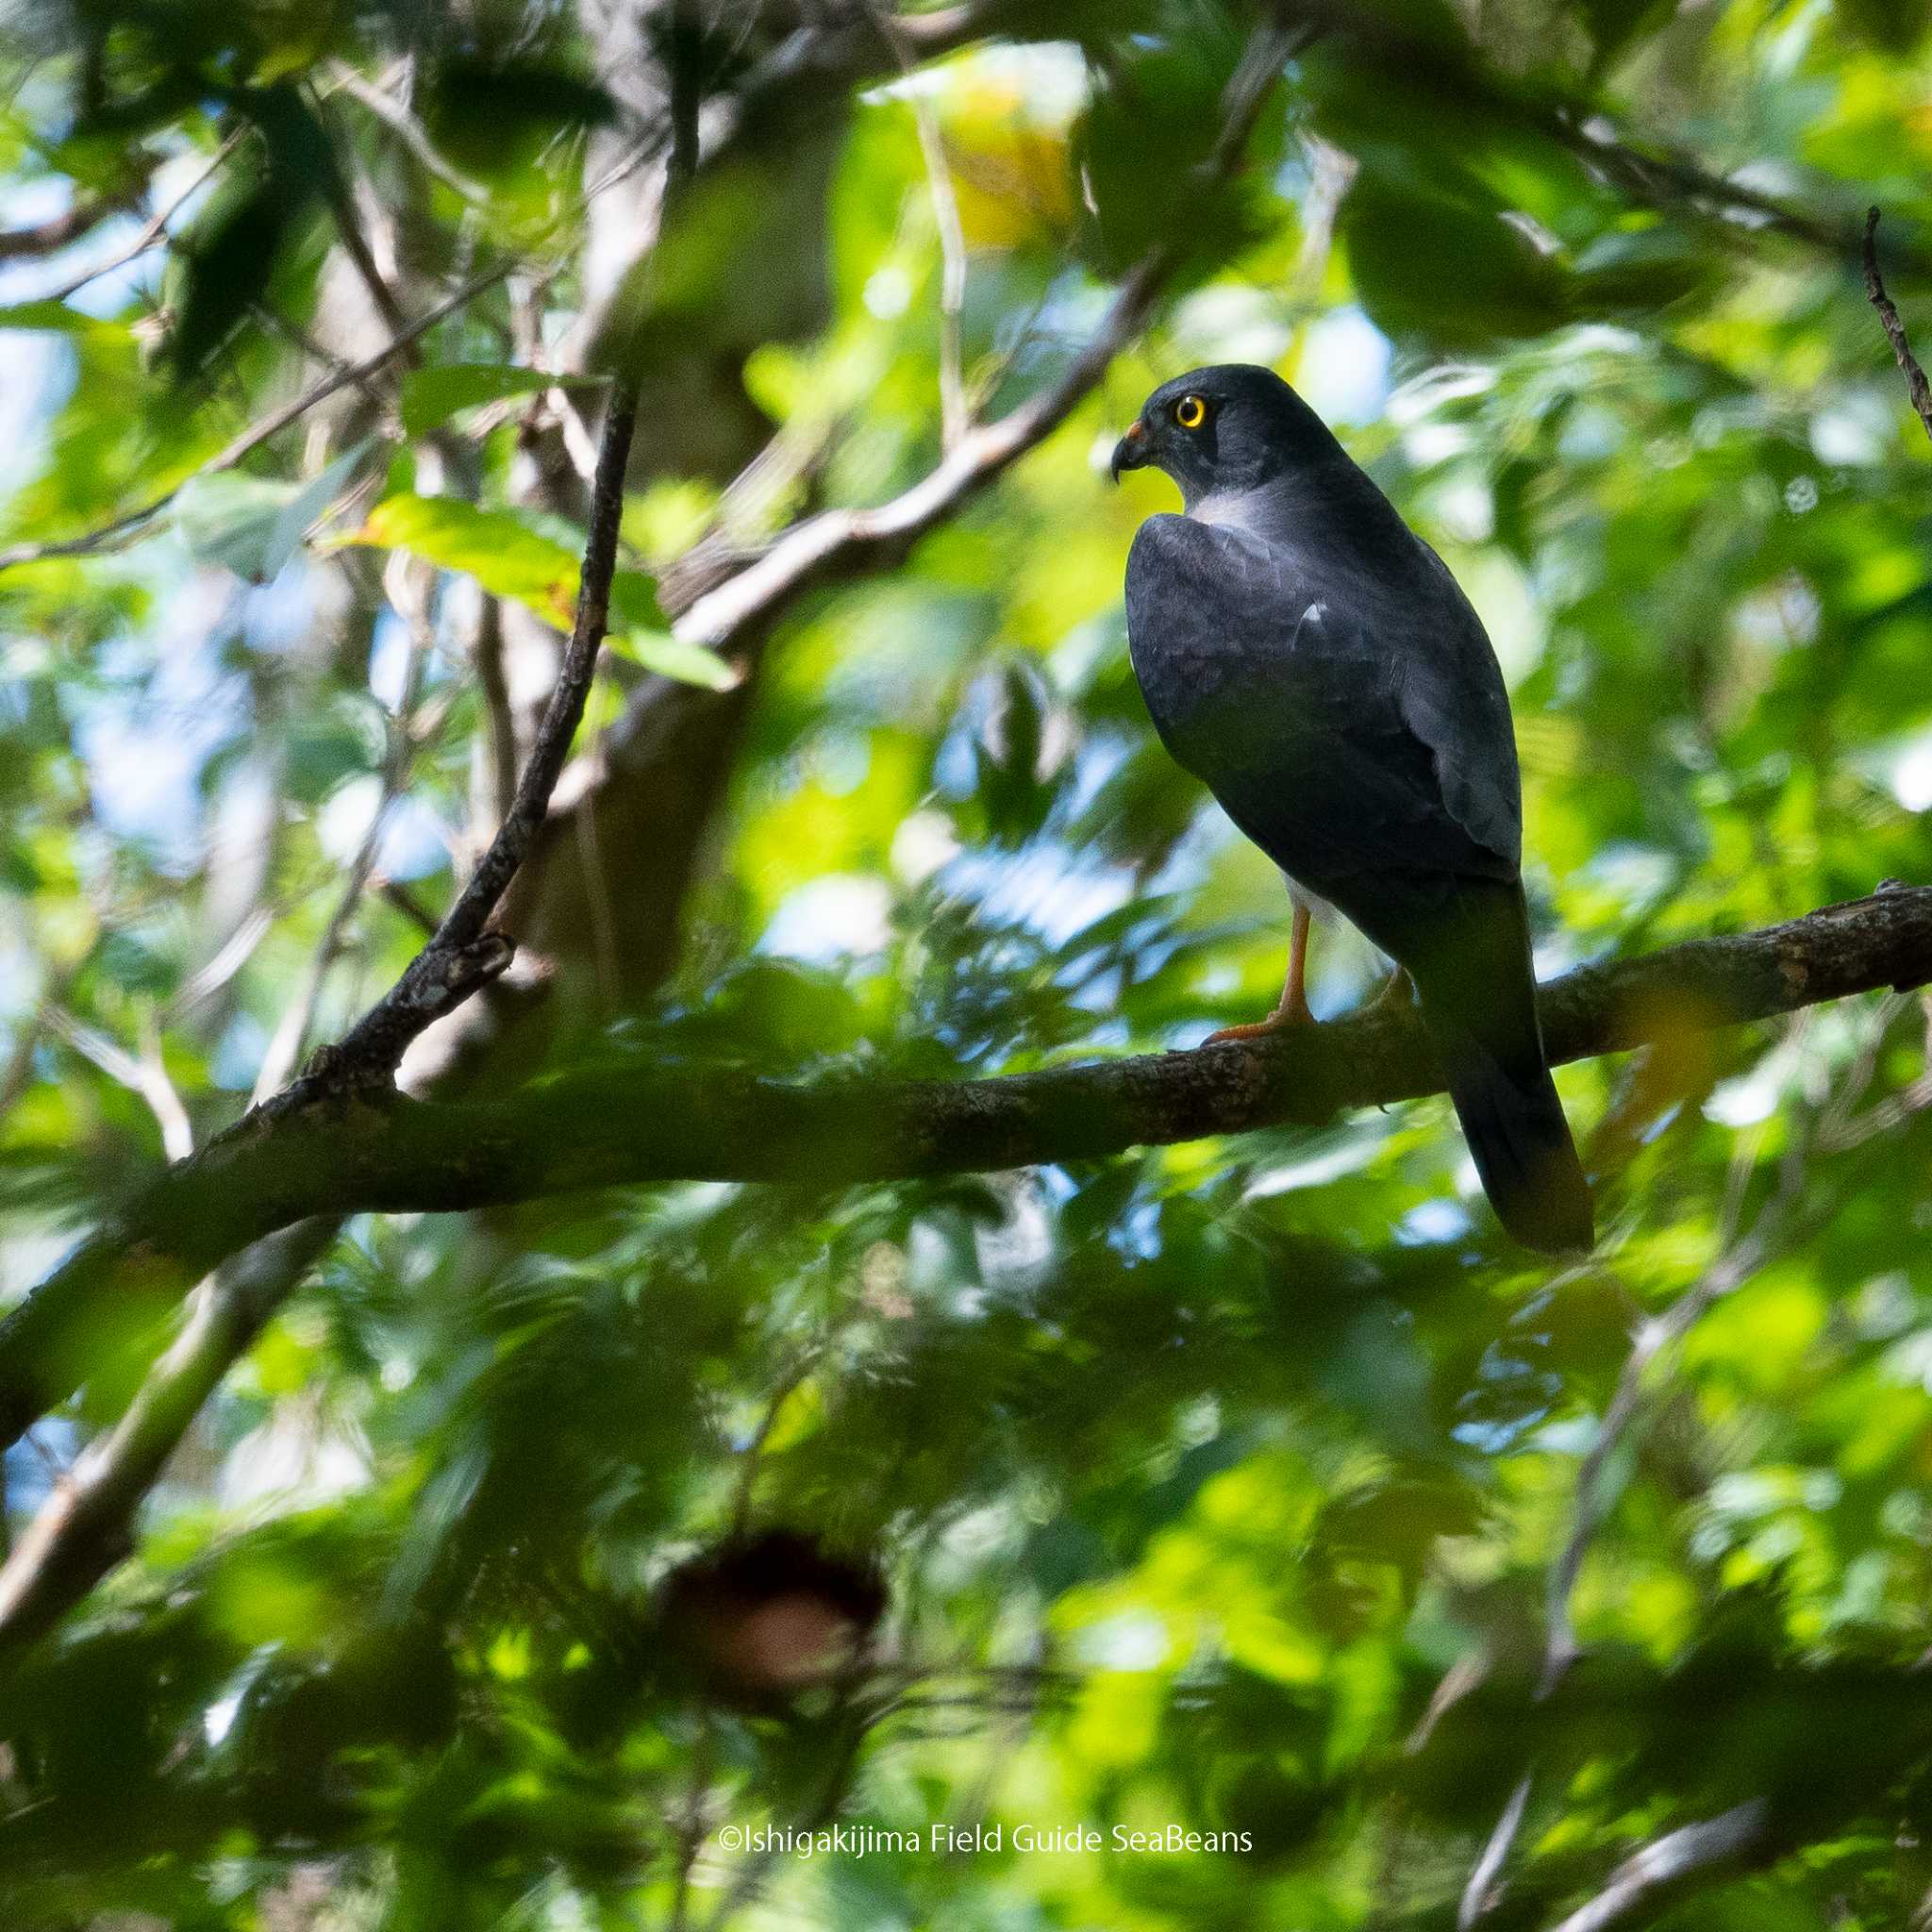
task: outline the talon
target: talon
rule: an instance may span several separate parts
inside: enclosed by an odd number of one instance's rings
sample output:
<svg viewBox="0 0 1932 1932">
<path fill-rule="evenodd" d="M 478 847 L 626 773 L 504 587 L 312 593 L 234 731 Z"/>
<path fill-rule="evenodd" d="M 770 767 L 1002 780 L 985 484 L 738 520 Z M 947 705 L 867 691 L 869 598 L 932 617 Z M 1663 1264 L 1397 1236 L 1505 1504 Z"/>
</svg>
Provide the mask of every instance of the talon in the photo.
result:
<svg viewBox="0 0 1932 1932">
<path fill-rule="evenodd" d="M 1299 1026 L 1316 1024 L 1314 1016 L 1305 1002 L 1279 1007 L 1264 1020 L 1217 1030 L 1200 1044 L 1205 1047 L 1232 1042 L 1248 1041 L 1274 1036 Z"/>
<path fill-rule="evenodd" d="M 1294 1026 L 1316 1024 L 1306 998 L 1305 984 L 1307 953 L 1311 916 L 1306 903 L 1295 900 L 1289 965 L 1280 1002 L 1264 1021 L 1221 1029 L 1201 1043 L 1205 1046 L 1262 1039 Z"/>
</svg>

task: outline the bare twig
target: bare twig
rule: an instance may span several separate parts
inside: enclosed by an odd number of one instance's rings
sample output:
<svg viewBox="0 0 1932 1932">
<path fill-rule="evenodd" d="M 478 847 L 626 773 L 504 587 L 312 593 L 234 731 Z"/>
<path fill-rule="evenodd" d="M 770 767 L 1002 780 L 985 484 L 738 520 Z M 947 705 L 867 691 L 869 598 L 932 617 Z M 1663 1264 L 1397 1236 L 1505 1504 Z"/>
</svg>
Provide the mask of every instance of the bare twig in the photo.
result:
<svg viewBox="0 0 1932 1932">
<path fill-rule="evenodd" d="M 1863 241 L 1864 277 L 1868 299 L 1877 313 L 1899 367 L 1906 377 L 1910 402 L 1928 436 L 1932 440 L 1932 386 L 1912 352 L 1899 314 L 1886 290 L 1878 261 L 1875 237 L 1882 211 L 1874 205 L 1868 211 Z"/>
<path fill-rule="evenodd" d="M 505 644 L 500 600 L 484 591 L 480 597 L 471 656 L 487 718 L 487 752 L 488 795 L 491 824 L 500 824 L 508 814 L 514 797 L 518 765 L 514 716 L 504 664 Z"/>
<path fill-rule="evenodd" d="M 106 220 L 129 210 L 129 203 L 140 199 L 139 186 L 130 193 L 105 194 L 75 200 L 61 213 L 18 228 L 0 230 L 0 263 L 56 253 L 84 237 Z"/>
<path fill-rule="evenodd" d="M 348 928 L 368 886 L 393 806 L 406 788 L 416 741 L 412 724 L 426 663 L 435 646 L 434 633 L 419 575 L 433 574 L 400 551 L 393 553 L 385 576 L 391 602 L 408 625 L 410 640 L 401 695 L 389 723 L 389 737 L 378 792 L 367 830 L 308 967 L 300 991 L 286 1008 L 262 1057 L 251 1102 L 258 1106 L 281 1088 L 298 1064 L 330 970 L 344 949 Z"/>
<path fill-rule="evenodd" d="M 541 824 L 587 700 L 605 631 L 623 507 L 623 487 L 637 411 L 630 391 L 614 388 L 607 408 L 574 627 L 558 680 L 525 762 L 511 807 L 490 847 L 431 940 L 387 994 L 359 1020 L 339 1045 L 322 1050 L 307 1074 L 269 1108 L 303 1105 L 329 1091 L 387 1086 L 411 1040 L 507 968 L 515 949 L 507 936 L 485 930 Z"/>
<path fill-rule="evenodd" d="M 90 283 L 127 265 L 167 237 L 168 224 L 207 183 L 252 130 L 245 127 L 229 134 L 197 175 L 167 207 L 155 212 L 125 249 L 104 261 L 91 267 L 40 299 L 63 303 Z"/>
<path fill-rule="evenodd" d="M 638 414 L 635 390 L 621 380 L 610 389 L 592 481 L 589 526 L 572 636 L 508 809 L 486 853 L 433 936 L 398 980 L 337 1045 L 319 1052 L 300 1081 L 258 1112 L 283 1112 L 345 1090 L 388 1089 L 411 1041 L 508 968 L 515 943 L 504 933 L 486 930 L 546 817 L 550 802 L 591 692 L 607 622 L 622 520 L 625 480 Z M 667 164 L 668 193 L 681 191 L 698 165 L 697 78 L 687 58 L 672 75 L 672 146 Z"/>
<path fill-rule="evenodd" d="M 391 131 L 424 169 L 471 205 L 485 206 L 491 199 L 489 189 L 456 167 L 435 146 L 425 127 L 404 102 L 383 87 L 372 82 L 346 61 L 335 61 L 328 69 L 333 85 L 353 98 Z M 407 72 L 408 61 L 396 62 L 397 69 Z"/>
<path fill-rule="evenodd" d="M 194 1152 L 192 1121 L 156 1050 L 133 1055 L 103 1032 L 83 1023 L 56 1005 L 42 1008 L 42 1024 L 108 1075 L 142 1099 L 155 1118 L 164 1149 L 171 1160 L 187 1159 Z"/>
<path fill-rule="evenodd" d="M 969 423 L 969 408 L 962 370 L 961 325 L 968 265 L 963 225 L 943 138 L 932 100 L 912 78 L 917 63 L 911 44 L 899 38 L 899 24 L 888 13 L 876 12 L 882 29 L 894 46 L 908 82 L 908 98 L 915 121 L 941 255 L 940 371 L 942 449 L 951 450 L 965 433 Z"/>
<path fill-rule="evenodd" d="M 1472 60 L 1457 73 L 1453 66 L 1443 77 L 1451 91 L 1464 86 L 1489 108 L 1563 145 L 1602 181 L 1639 205 L 1672 213 L 1686 213 L 1749 231 L 1766 230 L 1840 258 L 1855 233 L 1853 223 L 1836 214 L 1820 213 L 1712 169 L 1664 143 L 1612 132 L 1594 101 L 1525 93 Z M 1391 71 L 1443 71 L 1440 46 L 1388 10 L 1357 7 L 1352 0 L 1289 0 L 1289 11 L 1311 29 L 1350 42 L 1368 64 Z"/>
</svg>

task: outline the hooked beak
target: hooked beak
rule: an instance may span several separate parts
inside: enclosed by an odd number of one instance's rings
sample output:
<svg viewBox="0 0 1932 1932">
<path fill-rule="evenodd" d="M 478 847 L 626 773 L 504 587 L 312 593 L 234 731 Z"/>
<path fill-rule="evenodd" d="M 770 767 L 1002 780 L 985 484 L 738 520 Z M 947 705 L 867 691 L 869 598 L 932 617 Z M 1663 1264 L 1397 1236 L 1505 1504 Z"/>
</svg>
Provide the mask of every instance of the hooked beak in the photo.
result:
<svg viewBox="0 0 1932 1932">
<path fill-rule="evenodd" d="M 1111 479 L 1117 484 L 1124 471 L 1142 467 L 1149 461 L 1147 432 L 1143 423 L 1138 419 L 1129 427 L 1114 448 L 1109 467 Z"/>
</svg>

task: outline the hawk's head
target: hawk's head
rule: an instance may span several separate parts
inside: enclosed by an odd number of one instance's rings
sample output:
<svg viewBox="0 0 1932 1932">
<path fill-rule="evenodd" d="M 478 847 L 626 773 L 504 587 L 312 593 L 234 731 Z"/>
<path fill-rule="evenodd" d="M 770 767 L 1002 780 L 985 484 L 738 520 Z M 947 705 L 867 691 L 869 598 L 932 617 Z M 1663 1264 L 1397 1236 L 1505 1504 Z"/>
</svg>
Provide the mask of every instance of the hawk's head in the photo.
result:
<svg viewBox="0 0 1932 1932">
<path fill-rule="evenodd" d="M 1341 455 L 1339 444 L 1308 406 L 1274 372 L 1257 364 L 1226 364 L 1199 368 L 1157 388 L 1114 450 L 1110 468 L 1116 481 L 1124 470 L 1154 466 L 1174 478 L 1190 508 L 1206 497 L 1250 491 L 1295 470 Z"/>
</svg>

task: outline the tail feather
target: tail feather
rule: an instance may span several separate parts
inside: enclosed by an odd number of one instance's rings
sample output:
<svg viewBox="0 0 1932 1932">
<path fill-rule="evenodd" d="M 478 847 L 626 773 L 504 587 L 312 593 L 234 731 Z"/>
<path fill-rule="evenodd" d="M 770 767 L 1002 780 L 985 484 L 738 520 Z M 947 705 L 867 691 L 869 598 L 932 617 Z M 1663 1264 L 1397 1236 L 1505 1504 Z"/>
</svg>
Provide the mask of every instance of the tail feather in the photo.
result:
<svg viewBox="0 0 1932 1932">
<path fill-rule="evenodd" d="M 1449 1091 L 1485 1191 L 1505 1228 L 1525 1246 L 1544 1253 L 1589 1249 L 1594 1241 L 1592 1200 L 1551 1076 L 1545 1065 L 1507 1067 L 1470 1036 L 1445 1043 L 1438 1027 L 1439 1048 L 1449 1061 Z"/>
<path fill-rule="evenodd" d="M 1419 992 L 1423 1016 L 1443 1066 L 1450 1095 L 1486 1193 L 1507 1231 L 1528 1248 L 1556 1253 L 1591 1248 L 1594 1239 L 1591 1196 L 1545 1059 L 1537 1015 L 1526 917 L 1520 888 L 1485 885 L 1463 893 L 1453 914 L 1409 963 Z"/>
</svg>

